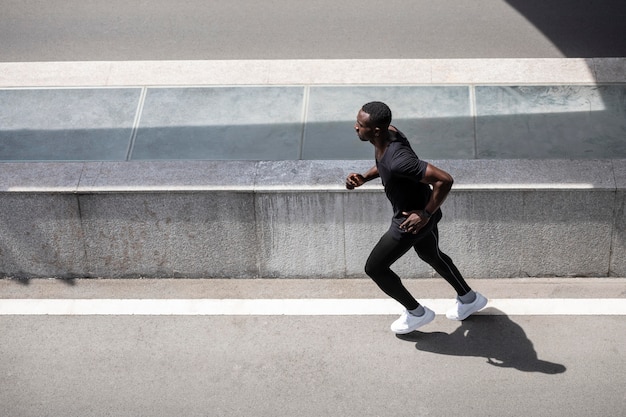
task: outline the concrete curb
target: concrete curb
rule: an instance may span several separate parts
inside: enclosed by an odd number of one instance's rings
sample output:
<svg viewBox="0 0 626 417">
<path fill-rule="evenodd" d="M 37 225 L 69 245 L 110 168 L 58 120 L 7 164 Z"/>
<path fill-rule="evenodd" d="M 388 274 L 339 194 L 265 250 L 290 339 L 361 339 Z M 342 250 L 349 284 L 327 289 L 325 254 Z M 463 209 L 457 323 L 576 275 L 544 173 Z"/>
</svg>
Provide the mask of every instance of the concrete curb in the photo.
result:
<svg viewBox="0 0 626 417">
<path fill-rule="evenodd" d="M 626 81 L 626 58 L 548 58 L 544 59 L 422 59 L 338 60 L 278 60 L 186 61 L 120 61 L 0 63 L 0 88 L 23 87 L 169 86 L 224 85 L 339 85 L 446 84 L 540 84 L 553 83 L 568 84 L 621 83 Z"/>
</svg>

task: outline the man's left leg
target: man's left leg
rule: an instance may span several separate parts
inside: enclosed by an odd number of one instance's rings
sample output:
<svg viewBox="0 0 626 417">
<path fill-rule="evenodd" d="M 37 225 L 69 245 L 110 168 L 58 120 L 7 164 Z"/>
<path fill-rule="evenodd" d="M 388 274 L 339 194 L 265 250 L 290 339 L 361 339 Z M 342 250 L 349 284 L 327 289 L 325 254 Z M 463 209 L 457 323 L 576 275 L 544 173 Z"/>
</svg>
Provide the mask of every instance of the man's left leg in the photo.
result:
<svg viewBox="0 0 626 417">
<path fill-rule="evenodd" d="M 437 273 L 443 277 L 457 292 L 457 300 L 455 306 L 446 313 L 447 318 L 455 320 L 463 320 L 472 314 L 485 307 L 487 300 L 483 295 L 472 290 L 465 280 L 462 275 L 449 256 L 439 250 L 439 238 L 437 225 L 435 225 L 432 230 L 428 233 L 414 245 L 414 249 L 420 258 L 433 267 Z"/>
</svg>

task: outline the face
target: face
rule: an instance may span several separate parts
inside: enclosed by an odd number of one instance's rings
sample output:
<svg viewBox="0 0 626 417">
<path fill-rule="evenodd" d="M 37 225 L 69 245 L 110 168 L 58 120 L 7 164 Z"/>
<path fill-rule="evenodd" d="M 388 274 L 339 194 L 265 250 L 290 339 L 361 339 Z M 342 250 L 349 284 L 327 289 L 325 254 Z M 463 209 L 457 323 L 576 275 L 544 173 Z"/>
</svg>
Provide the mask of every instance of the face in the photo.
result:
<svg viewBox="0 0 626 417">
<path fill-rule="evenodd" d="M 375 132 L 375 128 L 371 127 L 369 119 L 370 115 L 362 110 L 360 110 L 357 116 L 356 122 L 354 126 L 357 135 L 361 141 L 370 141 L 374 136 Z"/>
</svg>

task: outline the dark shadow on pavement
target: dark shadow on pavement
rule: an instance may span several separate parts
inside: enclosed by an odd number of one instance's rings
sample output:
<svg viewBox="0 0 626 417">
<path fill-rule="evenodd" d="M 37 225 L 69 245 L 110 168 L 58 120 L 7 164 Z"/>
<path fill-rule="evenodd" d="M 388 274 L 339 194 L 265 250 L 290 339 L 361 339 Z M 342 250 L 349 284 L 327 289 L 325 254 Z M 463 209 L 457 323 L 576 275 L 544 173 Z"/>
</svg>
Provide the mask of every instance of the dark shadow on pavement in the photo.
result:
<svg viewBox="0 0 626 417">
<path fill-rule="evenodd" d="M 515 9 L 539 30 L 568 58 L 582 58 L 623 57 L 626 52 L 626 39 L 624 35 L 626 12 L 626 2 L 622 0 L 605 0 L 598 2 L 583 0 L 505 0 L 509 5 Z"/>
<path fill-rule="evenodd" d="M 416 343 L 416 348 L 421 351 L 448 355 L 484 357 L 490 365 L 506 368 L 513 368 L 526 372 L 538 372 L 548 374 L 559 374 L 567 371 L 564 365 L 550 362 L 539 359 L 532 342 L 528 338 L 521 326 L 511 320 L 507 315 L 496 309 L 490 308 L 485 310 L 493 314 L 473 316 L 463 321 L 457 329 L 450 334 L 439 332 L 428 333 L 416 331 L 405 335 L 397 335 L 399 339 Z"/>
</svg>

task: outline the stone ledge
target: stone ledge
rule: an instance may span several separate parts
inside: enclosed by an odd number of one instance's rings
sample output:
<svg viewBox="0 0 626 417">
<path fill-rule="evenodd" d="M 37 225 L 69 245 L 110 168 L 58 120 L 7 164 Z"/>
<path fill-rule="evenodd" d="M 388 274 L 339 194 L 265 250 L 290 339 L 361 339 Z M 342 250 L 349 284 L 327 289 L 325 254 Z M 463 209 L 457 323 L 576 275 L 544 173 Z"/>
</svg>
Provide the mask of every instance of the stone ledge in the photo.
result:
<svg viewBox="0 0 626 417">
<path fill-rule="evenodd" d="M 349 172 L 364 172 L 373 165 L 372 161 L 301 161 L 173 161 L 10 163 L 0 163 L 0 193 L 12 192 L 69 193 L 230 191 L 235 192 L 345 192 L 344 181 Z M 621 190 L 626 188 L 626 160 L 434 160 L 430 162 L 450 172 L 455 179 L 454 190 L 462 191 L 483 190 Z M 354 192 L 379 191 L 383 188 L 377 180 Z"/>
</svg>

